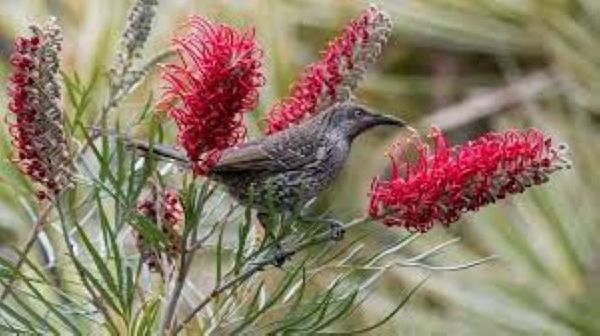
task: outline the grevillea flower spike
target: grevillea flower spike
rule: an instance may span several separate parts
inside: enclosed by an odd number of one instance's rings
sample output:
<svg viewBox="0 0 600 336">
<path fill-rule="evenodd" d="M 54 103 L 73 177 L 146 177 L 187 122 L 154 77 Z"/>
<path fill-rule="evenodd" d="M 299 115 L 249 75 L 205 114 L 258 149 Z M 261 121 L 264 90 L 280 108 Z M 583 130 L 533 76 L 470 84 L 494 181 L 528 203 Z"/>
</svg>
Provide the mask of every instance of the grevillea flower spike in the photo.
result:
<svg viewBox="0 0 600 336">
<path fill-rule="evenodd" d="M 149 244 L 144 238 L 140 231 L 134 230 L 134 234 L 136 241 L 136 246 L 140 252 L 142 260 L 152 272 L 162 272 L 162 261 L 166 261 L 170 265 L 182 253 L 182 236 L 184 212 L 178 194 L 175 190 L 164 190 L 160 192 L 154 188 L 150 194 L 138 202 L 137 211 L 139 215 L 144 217 L 151 223 L 156 224 L 166 237 L 166 243 L 164 255 L 156 247 Z"/>
<path fill-rule="evenodd" d="M 153 22 L 156 15 L 158 4 L 158 0 L 137 0 L 130 10 L 127 20 L 126 26 L 121 36 L 115 59 L 110 69 L 110 87 L 113 96 L 110 107 L 115 107 L 129 92 L 133 87 L 144 75 L 147 70 L 137 64 L 142 56 L 142 51 L 149 37 Z"/>
<path fill-rule="evenodd" d="M 511 130 L 499 133 L 495 132 L 488 133 L 477 139 L 461 146 L 451 147 L 440 130 L 433 127 L 430 136 L 434 143 L 432 147 L 425 144 L 416 136 L 412 140 L 418 154 L 418 160 L 410 164 L 404 153 L 409 146 L 398 144 L 396 153 L 391 153 L 391 177 L 385 180 L 377 178 L 372 183 L 370 194 L 370 217 L 382 218 L 383 223 L 390 226 L 400 226 L 412 231 L 427 232 L 436 222 L 447 225 L 458 220 L 464 212 L 477 210 L 481 207 L 504 198 L 508 195 L 523 192 L 526 188 L 548 182 L 548 176 L 554 172 L 572 166 L 566 157 L 567 147 L 562 144 L 556 145 L 551 138 L 534 129 L 523 131 Z"/>
<path fill-rule="evenodd" d="M 8 122 L 15 152 L 14 160 L 19 166 L 22 172 L 27 175 L 42 188 L 37 192 L 40 198 L 59 193 L 72 183 L 72 168 L 67 142 L 64 131 L 64 116 L 60 105 L 61 96 L 58 75 L 60 64 L 59 56 L 62 40 L 61 30 L 51 18 L 44 26 L 40 27 L 34 25 L 30 27 L 32 32 L 31 36 L 18 38 L 14 44 L 14 49 L 10 59 L 12 70 L 8 85 L 9 109 L 13 116 Z"/>
<path fill-rule="evenodd" d="M 180 62 L 165 65 L 162 76 L 166 83 L 165 92 L 161 105 L 167 105 L 168 113 L 176 122 L 179 130 L 178 137 L 179 143 L 193 162 L 195 174 L 203 175 L 216 163 L 222 150 L 237 144 L 245 138 L 246 130 L 243 121 L 243 115 L 255 108 L 258 101 L 258 88 L 263 85 L 264 80 L 261 70 L 262 51 L 255 40 L 253 30 L 239 31 L 232 27 L 218 23 L 213 23 L 200 17 L 192 16 L 185 26 L 189 29 L 188 34 L 174 39 L 173 44 L 180 56 Z"/>
<path fill-rule="evenodd" d="M 309 117 L 338 102 L 342 102 L 349 99 L 353 90 L 364 76 L 368 67 L 376 61 L 391 32 L 391 21 L 389 17 L 375 6 L 371 6 L 350 23 L 338 37 L 329 43 L 326 49 L 321 52 L 321 59 L 306 68 L 299 79 L 292 85 L 289 96 L 274 104 L 268 113 L 267 120 L 267 133 L 271 134 L 280 131 Z"/>
</svg>

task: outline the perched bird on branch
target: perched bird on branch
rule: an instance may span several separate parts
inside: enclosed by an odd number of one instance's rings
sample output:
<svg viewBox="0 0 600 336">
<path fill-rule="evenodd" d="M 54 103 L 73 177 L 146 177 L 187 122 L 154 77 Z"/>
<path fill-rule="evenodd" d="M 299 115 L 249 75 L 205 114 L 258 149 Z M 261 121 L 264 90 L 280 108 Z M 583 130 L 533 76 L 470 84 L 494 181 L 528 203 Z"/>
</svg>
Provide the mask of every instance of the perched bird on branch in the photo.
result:
<svg viewBox="0 0 600 336">
<path fill-rule="evenodd" d="M 273 209 L 281 213 L 293 211 L 318 195 L 331 184 L 343 167 L 349 155 L 353 140 L 362 133 L 376 126 L 387 125 L 402 127 L 406 125 L 403 121 L 391 116 L 376 114 L 364 106 L 353 103 L 338 103 L 300 124 L 260 139 L 247 142 L 225 150 L 217 163 L 208 173 L 208 177 L 225 185 L 229 193 L 243 204 L 255 208 L 262 223 L 267 220 L 269 211 Z M 187 164 L 192 164 L 184 153 L 172 148 L 161 146 L 155 146 L 151 149 L 154 154 Z M 331 220 L 331 239 L 341 239 L 344 231 L 337 221 Z M 132 141 L 131 146 L 148 153 L 151 148 L 145 143 Z"/>
</svg>

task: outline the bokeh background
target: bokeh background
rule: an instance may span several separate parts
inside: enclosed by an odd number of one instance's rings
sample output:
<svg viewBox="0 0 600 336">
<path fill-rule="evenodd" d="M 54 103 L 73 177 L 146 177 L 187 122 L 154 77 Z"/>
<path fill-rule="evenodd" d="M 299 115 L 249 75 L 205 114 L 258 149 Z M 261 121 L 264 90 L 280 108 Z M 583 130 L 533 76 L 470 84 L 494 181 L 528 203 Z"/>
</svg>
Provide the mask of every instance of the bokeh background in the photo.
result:
<svg viewBox="0 0 600 336">
<path fill-rule="evenodd" d="M 391 14 L 395 29 L 379 63 L 371 70 L 356 92 L 360 100 L 376 109 L 402 117 L 424 133 L 432 123 L 444 128 L 457 144 L 488 130 L 535 127 L 570 145 L 574 169 L 559 173 L 547 184 L 473 214 L 449 228 L 438 228 L 414 243 L 414 250 L 456 237 L 462 240 L 436 262 L 450 265 L 495 254 L 499 258 L 475 268 L 457 272 L 437 272 L 394 320 L 373 334 L 443 335 L 448 334 L 600 335 L 600 151 L 600 0 L 390 0 L 373 2 Z M 290 84 L 304 66 L 317 59 L 319 51 L 340 28 L 370 2 L 335 0 L 172 0 L 160 2 L 158 15 L 145 55 L 149 57 L 166 48 L 170 37 L 184 18 L 193 13 L 239 26 L 255 25 L 257 37 L 265 50 L 266 85 L 261 91 L 261 105 L 249 119 L 251 136 L 260 136 L 262 114 L 275 99 L 285 95 Z M 0 0 L 0 85 L 5 88 L 12 37 L 25 32 L 30 21 L 43 22 L 48 15 L 56 16 L 65 33 L 64 72 L 77 72 L 84 82 L 109 67 L 132 0 Z M 402 135 L 381 129 L 359 139 L 348 166 L 335 186 L 319 202 L 319 207 L 347 220 L 365 212 L 369 182 L 374 175 L 385 173 L 385 148 Z M 5 126 L 0 127 L 0 245 L 23 241 L 28 233 L 27 190 L 13 187 L 22 179 L 9 161 L 10 145 Z M 420 276 L 420 270 L 401 268 L 391 270 L 364 306 L 356 325 L 367 324 L 390 310 L 400 300 L 399 289 L 412 287 Z M 160 94 L 159 78 L 153 73 L 112 116 L 127 121 L 145 103 L 150 93 Z M 376 226 L 364 228 L 369 234 L 366 244 L 379 245 L 394 242 L 399 230 Z M 0 90 L 0 112 L 7 114 L 5 90 Z M 94 93 L 101 97 L 107 85 L 96 85 Z M 100 108 L 100 97 L 91 108 Z"/>
</svg>

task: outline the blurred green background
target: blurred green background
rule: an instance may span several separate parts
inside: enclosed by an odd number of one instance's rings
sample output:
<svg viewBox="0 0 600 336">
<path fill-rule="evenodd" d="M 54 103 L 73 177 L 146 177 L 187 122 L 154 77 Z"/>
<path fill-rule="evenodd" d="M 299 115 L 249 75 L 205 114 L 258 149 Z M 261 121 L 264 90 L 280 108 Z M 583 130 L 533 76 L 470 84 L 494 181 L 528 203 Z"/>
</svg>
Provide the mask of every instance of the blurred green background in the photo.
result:
<svg viewBox="0 0 600 336">
<path fill-rule="evenodd" d="M 570 145 L 574 169 L 556 174 L 548 184 L 465 217 L 448 229 L 438 228 L 414 244 L 416 249 L 460 236 L 461 242 L 435 262 L 443 266 L 496 254 L 500 259 L 462 272 L 436 273 L 398 316 L 374 334 L 431 335 L 459 334 L 600 335 L 600 170 L 598 166 L 600 144 L 600 0 L 391 0 L 373 1 L 392 16 L 395 31 L 383 55 L 356 92 L 361 101 L 387 113 L 396 113 L 424 132 L 433 123 L 445 128 L 457 144 L 490 129 L 537 127 Z M 304 66 L 317 59 L 319 51 L 351 17 L 371 2 L 335 0 L 237 0 L 172 0 L 160 2 L 157 20 L 146 51 L 148 57 L 164 49 L 181 20 L 193 13 L 239 26 L 255 25 L 258 38 L 263 47 L 267 84 L 261 91 L 261 105 L 249 120 L 251 136 L 259 136 L 261 114 L 277 98 L 285 95 L 290 84 Z M 65 34 L 63 71 L 78 72 L 84 82 L 110 65 L 131 1 L 115 0 L 0 0 L 0 81 L 5 88 L 12 37 L 25 32 L 30 22 L 43 22 L 48 15 L 57 16 Z M 365 212 L 370 178 L 386 171 L 385 148 L 401 135 L 381 130 L 360 139 L 341 178 L 320 202 L 320 206 L 347 220 Z M 0 245 L 27 237 L 27 190 L 16 190 L 10 182 L 20 178 L 8 161 L 11 146 L 5 128 L 1 128 Z M 373 297 L 364 304 L 358 325 L 367 324 L 391 309 L 400 300 L 399 289 L 412 286 L 419 278 L 419 270 L 401 268 L 390 271 Z M 159 78 L 153 73 L 112 116 L 124 121 L 145 104 L 149 93 L 160 94 Z M 375 226 L 368 228 L 369 244 L 380 245 L 393 242 L 399 230 Z M 7 113 L 5 90 L 0 90 L 1 112 Z M 101 97 L 107 85 L 96 85 L 96 93 Z M 92 108 L 99 108 L 102 101 L 99 97 Z"/>
</svg>

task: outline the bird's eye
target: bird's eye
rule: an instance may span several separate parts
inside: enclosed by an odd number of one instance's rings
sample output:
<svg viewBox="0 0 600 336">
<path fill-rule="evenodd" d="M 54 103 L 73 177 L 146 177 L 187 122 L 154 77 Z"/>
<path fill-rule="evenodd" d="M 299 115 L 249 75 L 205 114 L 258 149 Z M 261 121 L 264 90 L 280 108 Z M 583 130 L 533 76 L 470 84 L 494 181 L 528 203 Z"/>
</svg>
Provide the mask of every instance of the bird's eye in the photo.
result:
<svg viewBox="0 0 600 336">
<path fill-rule="evenodd" d="M 363 117 L 365 114 L 364 110 L 360 109 L 355 109 L 354 112 L 354 116 L 358 118 Z"/>
</svg>

